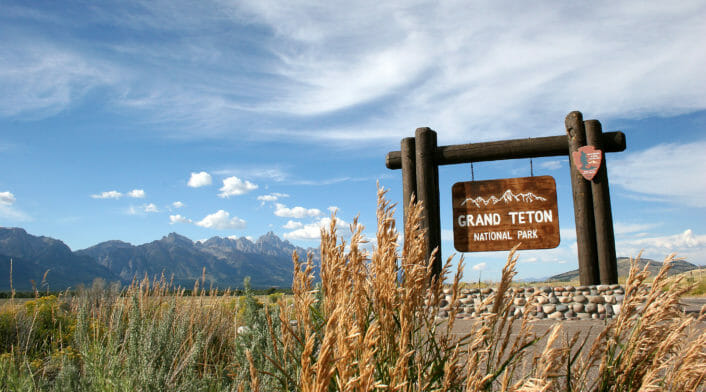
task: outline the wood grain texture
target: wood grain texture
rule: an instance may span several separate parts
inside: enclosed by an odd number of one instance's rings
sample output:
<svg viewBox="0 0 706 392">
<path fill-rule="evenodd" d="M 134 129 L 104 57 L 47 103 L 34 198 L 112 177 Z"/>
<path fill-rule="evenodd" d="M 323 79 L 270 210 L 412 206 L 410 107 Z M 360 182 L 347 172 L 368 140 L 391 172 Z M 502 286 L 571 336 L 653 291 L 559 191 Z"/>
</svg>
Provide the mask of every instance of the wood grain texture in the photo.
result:
<svg viewBox="0 0 706 392">
<path fill-rule="evenodd" d="M 460 182 L 453 185 L 452 192 L 454 247 L 460 252 L 501 251 L 508 250 L 520 243 L 519 249 L 545 249 L 558 247 L 560 240 L 560 234 L 555 179 L 550 176 L 540 176 L 480 181 Z"/>
</svg>

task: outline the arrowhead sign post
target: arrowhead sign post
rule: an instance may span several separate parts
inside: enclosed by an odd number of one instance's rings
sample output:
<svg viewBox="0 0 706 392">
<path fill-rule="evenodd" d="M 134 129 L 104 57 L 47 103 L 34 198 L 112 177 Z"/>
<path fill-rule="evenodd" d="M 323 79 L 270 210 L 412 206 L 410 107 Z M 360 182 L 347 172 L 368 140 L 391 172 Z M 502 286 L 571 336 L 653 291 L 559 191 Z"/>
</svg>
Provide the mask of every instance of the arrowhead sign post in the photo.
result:
<svg viewBox="0 0 706 392">
<path fill-rule="evenodd" d="M 514 178 L 484 181 L 459 182 L 453 185 L 452 192 L 454 245 L 457 250 L 463 252 L 491 251 L 508 250 L 521 242 L 519 249 L 544 249 L 558 247 L 560 239 L 555 179 L 550 176 L 534 177 Z"/>
</svg>

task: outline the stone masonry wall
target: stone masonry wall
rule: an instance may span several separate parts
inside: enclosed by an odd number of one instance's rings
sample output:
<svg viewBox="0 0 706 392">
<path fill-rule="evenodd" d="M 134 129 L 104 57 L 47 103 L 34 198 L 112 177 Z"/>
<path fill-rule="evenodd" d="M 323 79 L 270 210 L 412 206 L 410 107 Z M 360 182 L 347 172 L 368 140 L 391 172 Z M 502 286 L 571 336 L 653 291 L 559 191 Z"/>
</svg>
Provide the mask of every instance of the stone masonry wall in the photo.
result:
<svg viewBox="0 0 706 392">
<path fill-rule="evenodd" d="M 624 288 L 618 284 L 610 285 L 539 287 L 510 287 L 509 294 L 516 293 L 512 311 L 517 317 L 521 316 L 528 300 L 530 304 L 529 310 L 531 319 L 578 320 L 611 318 L 619 314 L 624 296 Z M 495 293 L 493 288 L 462 289 L 460 297 L 457 301 L 458 311 L 456 317 L 462 319 L 481 317 L 489 312 L 492 307 L 492 303 L 484 309 L 482 302 Z M 438 317 L 447 319 L 451 306 L 451 289 L 447 287 L 443 291 L 445 296 L 441 301 Z"/>
</svg>

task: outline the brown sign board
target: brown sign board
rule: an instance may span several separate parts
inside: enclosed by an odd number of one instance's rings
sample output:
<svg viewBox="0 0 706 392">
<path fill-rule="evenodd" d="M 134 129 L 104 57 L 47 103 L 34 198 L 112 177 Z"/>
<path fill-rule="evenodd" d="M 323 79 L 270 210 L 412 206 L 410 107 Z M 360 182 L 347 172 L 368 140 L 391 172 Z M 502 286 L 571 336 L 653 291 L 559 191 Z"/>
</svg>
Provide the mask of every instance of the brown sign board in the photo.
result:
<svg viewBox="0 0 706 392">
<path fill-rule="evenodd" d="M 508 250 L 521 242 L 519 249 L 543 249 L 554 248 L 559 245 L 560 239 L 555 179 L 550 176 L 515 178 L 481 181 L 460 182 L 453 185 L 452 192 L 454 247 L 461 252 L 495 251 Z"/>
</svg>

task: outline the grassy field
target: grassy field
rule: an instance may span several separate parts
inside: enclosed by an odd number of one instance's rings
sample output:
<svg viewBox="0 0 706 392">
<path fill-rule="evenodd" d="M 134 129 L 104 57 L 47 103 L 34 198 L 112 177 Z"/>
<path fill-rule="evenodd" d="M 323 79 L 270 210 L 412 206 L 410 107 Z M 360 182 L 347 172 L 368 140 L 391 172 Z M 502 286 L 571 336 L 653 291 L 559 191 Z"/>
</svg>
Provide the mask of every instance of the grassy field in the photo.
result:
<svg viewBox="0 0 706 392">
<path fill-rule="evenodd" d="M 293 258 L 294 278 L 291 296 L 256 296 L 248 289 L 242 297 L 228 293 L 216 296 L 197 287 L 190 295 L 176 291 L 161 280 L 136 282 L 123 292 L 89 288 L 72 297 L 48 296 L 0 305 L 0 391 L 469 391 L 703 391 L 706 368 L 706 334 L 693 328 L 703 317 L 687 317 L 678 307 L 679 298 L 692 288 L 683 279 L 666 279 L 669 262 L 647 287 L 648 273 L 634 266 L 626 282 L 625 299 L 619 316 L 590 338 L 581 334 L 564 335 L 561 322 L 538 336 L 528 318 L 513 319 L 510 288 L 517 259 L 511 251 L 495 294 L 485 300 L 493 312 L 460 334 L 454 328 L 454 314 L 444 323 L 435 317 L 444 286 L 431 280 L 420 228 L 420 208 L 410 208 L 405 231 L 410 239 L 399 253 L 392 209 L 380 191 L 376 248 L 369 256 L 360 248 L 362 228 L 358 226 L 347 244 L 335 232 L 335 222 L 322 233 L 321 284 L 314 285 L 312 261 Z M 454 299 L 459 295 L 463 263 L 451 278 Z M 443 269 L 444 276 L 450 275 L 450 260 Z"/>
</svg>

